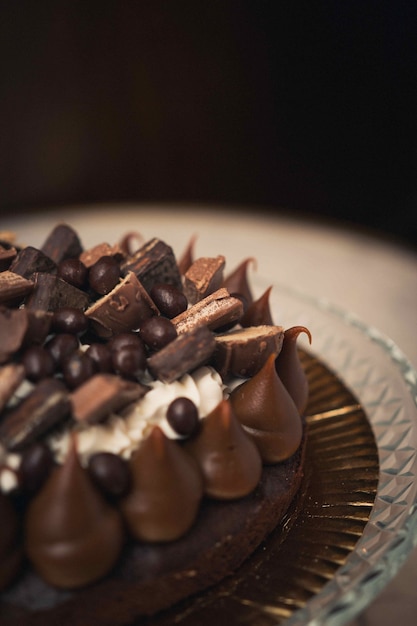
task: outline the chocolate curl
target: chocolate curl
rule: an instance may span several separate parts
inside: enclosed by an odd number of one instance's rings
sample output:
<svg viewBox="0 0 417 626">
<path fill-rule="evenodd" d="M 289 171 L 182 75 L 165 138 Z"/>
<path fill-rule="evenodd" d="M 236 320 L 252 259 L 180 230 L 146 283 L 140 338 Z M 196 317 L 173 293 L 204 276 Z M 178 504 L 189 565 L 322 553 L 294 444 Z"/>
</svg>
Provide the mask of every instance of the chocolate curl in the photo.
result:
<svg viewBox="0 0 417 626">
<path fill-rule="evenodd" d="M 249 285 L 247 274 L 247 268 L 250 263 L 254 264 L 256 270 L 256 259 L 251 256 L 240 263 L 234 271 L 226 277 L 222 285 L 226 287 L 230 294 L 238 294 L 244 297 L 248 306 L 253 302 L 253 297 L 251 289 Z"/>
<path fill-rule="evenodd" d="M 195 244 L 198 236 L 194 234 L 190 239 L 183 253 L 178 262 L 178 267 L 181 275 L 184 275 L 189 268 L 192 264 L 194 260 L 194 252 Z"/>
<path fill-rule="evenodd" d="M 245 327 L 265 325 L 274 325 L 269 303 L 269 299 L 272 286 L 270 286 L 259 298 L 250 304 L 240 320 L 241 326 Z"/>
<path fill-rule="evenodd" d="M 307 378 L 300 360 L 297 347 L 297 342 L 298 336 L 302 333 L 307 333 L 310 345 L 312 340 L 310 331 L 305 326 L 295 326 L 286 330 L 284 334 L 284 339 L 281 351 L 276 361 L 276 370 L 281 380 L 301 414 L 305 411 L 307 405 L 309 392 Z"/>
</svg>

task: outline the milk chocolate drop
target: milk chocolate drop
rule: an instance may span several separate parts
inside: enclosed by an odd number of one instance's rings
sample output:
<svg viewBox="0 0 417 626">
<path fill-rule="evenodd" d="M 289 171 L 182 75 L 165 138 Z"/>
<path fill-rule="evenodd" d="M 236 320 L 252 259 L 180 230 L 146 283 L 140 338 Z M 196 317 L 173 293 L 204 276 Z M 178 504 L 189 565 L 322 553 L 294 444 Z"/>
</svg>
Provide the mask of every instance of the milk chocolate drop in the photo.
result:
<svg viewBox="0 0 417 626">
<path fill-rule="evenodd" d="M 176 540 L 189 530 L 196 518 L 203 492 L 202 476 L 192 458 L 182 449 L 178 443 L 166 437 L 160 428 L 156 426 L 132 456 L 131 461 L 132 487 L 129 493 L 121 503 L 121 509 L 131 534 L 137 539 L 152 542 L 164 542 Z"/>
<path fill-rule="evenodd" d="M 247 495 L 253 491 L 260 479 L 262 468 L 262 461 L 256 446 L 251 439 L 245 432 L 235 415 L 231 405 L 227 400 L 223 400 L 211 413 L 202 420 L 202 427 L 196 438 L 189 441 L 186 446 L 188 451 L 195 457 L 203 472 L 205 483 L 205 492 L 208 496 L 219 499 L 236 499 Z"/>
<path fill-rule="evenodd" d="M 19 570 L 22 559 L 22 549 L 20 543 L 20 536 L 18 519 L 17 514 L 9 498 L 0 491 L 0 518 L 1 522 L 0 543 L 0 590 L 4 588 L 13 581 Z"/>
<path fill-rule="evenodd" d="M 253 377 L 238 387 L 231 393 L 230 400 L 237 417 L 258 447 L 264 464 L 273 464 L 289 458 L 299 447 L 302 437 L 302 422 L 298 411 L 291 397 L 278 376 L 275 367 L 276 354 L 271 354 L 262 369 Z"/>
<path fill-rule="evenodd" d="M 51 585 L 64 588 L 76 588 L 90 583 L 107 574 L 118 559 L 124 540 L 123 526 L 120 514 L 105 501 L 93 485 L 86 471 L 80 465 L 74 442 L 64 464 L 53 472 L 42 489 L 29 506 L 26 519 L 26 547 L 28 556 L 38 573 Z"/>
<path fill-rule="evenodd" d="M 312 337 L 309 330 L 303 326 L 296 326 L 286 330 L 284 334 L 284 339 L 282 348 L 276 362 L 276 370 L 281 380 L 295 403 L 300 414 L 303 414 L 306 408 L 308 400 L 308 382 L 298 354 L 297 345 L 297 340 L 300 333 L 306 333 L 311 344 Z"/>
</svg>

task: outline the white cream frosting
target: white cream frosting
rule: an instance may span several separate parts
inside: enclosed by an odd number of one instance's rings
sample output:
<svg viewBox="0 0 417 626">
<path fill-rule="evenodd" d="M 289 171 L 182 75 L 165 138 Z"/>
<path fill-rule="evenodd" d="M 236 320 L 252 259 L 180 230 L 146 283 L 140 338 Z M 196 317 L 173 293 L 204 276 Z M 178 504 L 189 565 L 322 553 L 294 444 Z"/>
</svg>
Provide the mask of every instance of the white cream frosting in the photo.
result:
<svg viewBox="0 0 417 626">
<path fill-rule="evenodd" d="M 191 373 L 183 376 L 178 380 L 168 384 L 155 380 L 146 381 L 150 389 L 139 401 L 125 409 L 122 415 L 112 414 L 105 422 L 94 425 L 75 425 L 70 429 L 66 428 L 50 436 L 47 441 L 57 461 L 62 462 L 66 455 L 73 432 L 77 439 L 77 448 L 81 461 L 85 465 L 91 455 L 97 452 L 111 452 L 128 459 L 134 451 L 155 425 L 159 426 L 169 438 L 179 438 L 178 434 L 172 429 L 165 416 L 169 405 L 175 398 L 186 397 L 192 400 L 197 408 L 200 419 L 209 414 L 228 392 L 216 370 L 208 366 L 203 366 Z M 20 455 L 8 453 L 0 444 L 0 489 L 5 492 L 12 490 L 17 484 L 15 472 L 20 463 Z"/>
</svg>

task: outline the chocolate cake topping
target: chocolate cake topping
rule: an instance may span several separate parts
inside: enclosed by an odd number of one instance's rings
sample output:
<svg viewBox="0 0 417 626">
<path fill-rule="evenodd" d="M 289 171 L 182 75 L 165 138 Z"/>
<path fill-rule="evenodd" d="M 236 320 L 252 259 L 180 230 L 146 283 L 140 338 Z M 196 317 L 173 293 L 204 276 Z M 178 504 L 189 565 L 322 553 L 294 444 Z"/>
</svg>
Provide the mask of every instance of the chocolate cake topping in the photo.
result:
<svg viewBox="0 0 417 626">
<path fill-rule="evenodd" d="M 92 321 L 95 330 L 99 336 L 108 338 L 116 334 L 140 328 L 141 322 L 151 316 L 159 313 L 156 307 L 145 289 L 133 272 L 128 272 L 125 278 L 109 293 L 98 300 L 89 307 L 86 312 L 87 317 Z"/>
<path fill-rule="evenodd" d="M 203 492 L 203 482 L 199 470 L 187 453 L 175 442 L 167 438 L 158 427 L 154 427 L 151 433 L 142 443 L 131 459 L 130 463 L 133 480 L 133 485 L 129 494 L 121 503 L 122 511 L 131 533 L 139 540 L 158 542 L 172 541 L 179 538 L 189 530 L 196 518 Z"/>
<path fill-rule="evenodd" d="M 14 272 L 25 278 L 30 279 L 38 272 L 53 272 L 56 270 L 56 266 L 55 262 L 41 251 L 31 246 L 28 246 L 20 250 L 10 267 L 10 271 Z"/>
<path fill-rule="evenodd" d="M 196 436 L 187 442 L 186 448 L 196 459 L 203 473 L 205 493 L 209 496 L 218 499 L 233 499 L 245 496 L 252 492 L 259 481 L 262 469 L 262 461 L 256 446 L 245 432 L 235 415 L 231 405 L 228 400 L 223 400 L 202 422 L 200 430 Z"/>
<path fill-rule="evenodd" d="M 231 393 L 230 400 L 233 408 L 238 418 L 257 445 L 264 463 L 277 463 L 290 457 L 296 450 L 300 444 L 302 436 L 302 422 L 298 411 L 292 399 L 276 373 L 275 360 L 276 355 L 272 354 L 268 359 L 262 369 L 252 378 L 242 384 Z"/>
<path fill-rule="evenodd" d="M 223 285 L 231 294 L 239 294 L 243 296 L 248 305 L 252 303 L 253 299 L 252 291 L 249 284 L 247 273 L 248 265 L 251 263 L 255 263 L 255 259 L 251 257 L 246 259 L 239 264 L 233 272 L 226 276 Z"/>
<path fill-rule="evenodd" d="M 78 257 L 82 252 L 82 246 L 80 241 L 78 235 L 72 227 L 66 224 L 58 224 L 50 233 L 46 239 L 41 249 L 43 253 L 49 257 L 57 264 L 67 258 L 71 258 Z"/>
<path fill-rule="evenodd" d="M 225 266 L 225 258 L 222 254 L 214 258 L 208 257 L 199 257 L 188 269 L 184 275 L 184 291 L 189 303 L 194 304 L 208 295 L 216 291 L 221 287 L 223 280 L 223 270 Z"/>
<path fill-rule="evenodd" d="M 283 345 L 276 362 L 276 370 L 281 380 L 295 403 L 300 414 L 304 413 L 308 400 L 308 382 L 298 354 L 297 345 L 297 338 L 302 333 L 307 334 L 310 344 L 312 339 L 310 332 L 305 326 L 296 326 L 285 330 Z"/>
<path fill-rule="evenodd" d="M 171 284 L 182 290 L 182 283 L 177 263 L 172 248 L 157 238 L 153 238 L 142 246 L 133 256 L 121 265 L 123 273 L 134 272 L 146 290 L 149 292 L 153 285 L 159 283 L 166 283 Z"/>
<path fill-rule="evenodd" d="M 258 299 L 253 301 L 248 307 L 242 316 L 239 321 L 240 325 L 244 327 L 264 325 L 272 325 L 273 321 L 269 304 L 269 298 L 272 287 L 269 287 Z"/>
<path fill-rule="evenodd" d="M 65 464 L 55 469 L 42 489 L 29 505 L 26 520 L 26 547 L 29 558 L 45 580 L 56 587 L 74 588 L 90 583 L 104 576 L 114 565 L 120 554 L 124 540 L 123 524 L 119 513 L 106 502 L 92 484 L 87 472 L 80 466 L 75 445 L 71 445 Z"/>
<path fill-rule="evenodd" d="M 9 270 L 6 270 L 0 273 L 0 304 L 4 304 L 13 306 L 20 303 L 24 297 L 31 293 L 34 287 L 33 282 Z"/>
<path fill-rule="evenodd" d="M 69 393 L 64 384 L 59 379 L 47 378 L 38 383 L 30 393 L 14 408 L 9 411 L 0 424 L 0 440 L 10 451 L 20 451 L 49 431 L 52 427 L 61 422 L 69 415 L 71 407 L 69 397 Z"/>
<path fill-rule="evenodd" d="M 195 304 L 172 320 L 179 334 L 186 332 L 200 326 L 204 326 L 212 330 L 217 329 L 226 324 L 233 321 L 237 321 L 243 313 L 243 306 L 241 300 L 235 297 L 231 296 L 227 289 L 221 288 Z"/>
<path fill-rule="evenodd" d="M 278 354 L 281 349 L 284 335 L 283 326 L 261 325 L 247 328 L 240 328 L 216 335 L 216 349 L 211 362 L 224 379 L 235 377 L 251 377 L 259 371 L 266 361 L 270 354 Z"/>
<path fill-rule="evenodd" d="M 89 299 L 86 293 L 63 280 L 57 275 L 43 272 L 39 272 L 34 275 L 33 291 L 30 296 L 26 301 L 25 305 L 28 309 L 52 311 L 64 306 L 77 308 L 85 310 L 89 303 Z"/>
</svg>

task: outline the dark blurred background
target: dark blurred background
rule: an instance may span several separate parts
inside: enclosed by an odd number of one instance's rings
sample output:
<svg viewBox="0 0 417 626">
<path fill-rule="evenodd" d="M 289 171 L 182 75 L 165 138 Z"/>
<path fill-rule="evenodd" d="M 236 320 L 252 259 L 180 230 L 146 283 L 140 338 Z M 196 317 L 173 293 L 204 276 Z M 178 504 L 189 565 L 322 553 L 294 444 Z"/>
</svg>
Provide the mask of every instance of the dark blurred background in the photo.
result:
<svg viewBox="0 0 417 626">
<path fill-rule="evenodd" d="M 295 2 L 265 1 L 157 2 L 57 0 L 53 1 L 0 1 L 1 98 L 0 103 L 0 208 L 3 213 L 61 204 L 112 201 L 153 201 L 262 206 L 267 211 L 334 219 L 367 228 L 417 244 L 417 47 L 417 3 L 407 0 L 385 1 Z"/>
</svg>

